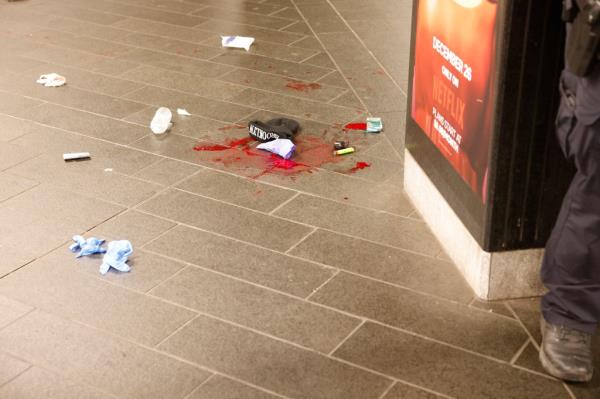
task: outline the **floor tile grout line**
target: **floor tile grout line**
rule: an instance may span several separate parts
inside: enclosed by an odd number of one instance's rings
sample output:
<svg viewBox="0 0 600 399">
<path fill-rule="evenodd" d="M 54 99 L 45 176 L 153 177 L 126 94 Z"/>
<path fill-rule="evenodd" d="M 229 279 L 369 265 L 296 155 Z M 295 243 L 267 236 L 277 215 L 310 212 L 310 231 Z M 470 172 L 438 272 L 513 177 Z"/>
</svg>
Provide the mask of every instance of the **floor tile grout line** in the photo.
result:
<svg viewBox="0 0 600 399">
<path fill-rule="evenodd" d="M 331 99 L 326 103 L 331 104 L 333 104 L 334 101 L 338 100 L 345 95 L 352 92 L 351 91 L 350 89 L 345 89 L 344 91 L 335 97 Z"/>
<path fill-rule="evenodd" d="M 506 302 L 506 305 L 509 309 L 517 321 L 518 321 L 522 328 L 526 333 L 529 337 L 535 349 L 539 352 L 540 348 L 540 347 L 536 341 L 532 334 L 525 325 L 521 319 L 510 304 L 510 303 Z"/>
<path fill-rule="evenodd" d="M 220 321 L 233 326 L 259 334 L 296 347 L 302 349 L 336 360 L 345 362 L 356 367 L 363 368 L 389 378 L 390 376 L 380 373 L 333 356 L 329 356 L 312 348 L 306 347 L 302 345 L 257 329 L 234 322 L 209 313 L 192 308 L 186 306 L 151 294 L 142 294 L 128 287 L 120 286 L 110 281 L 103 280 L 99 277 L 95 275 L 88 275 L 91 277 L 111 285 L 120 287 L 125 290 L 133 292 L 139 295 L 146 295 L 147 297 L 155 299 L 206 317 Z M 480 357 L 511 366 L 505 361 L 498 359 L 453 345 L 400 328 L 388 325 L 372 319 L 366 318 L 359 318 L 381 326 L 432 342 Z M 311 303 L 337 312 L 347 314 L 347 312 L 316 303 Z M 147 345 L 134 341 L 130 341 L 142 346 L 147 347 Z M 74 319 L 71 320 L 87 325 L 87 324 Z M 90 325 L 90 327 L 100 330 L 102 329 Z M 349 314 L 351 317 L 356 318 L 355 315 Z M 160 352 L 160 350 L 150 347 Z M 274 289 L 267 288 L 269 291 Z M 109 331 L 110 335 L 114 333 Z M 292 297 L 295 299 L 303 299 Z M 289 296 L 289 294 L 283 294 Z"/>
<path fill-rule="evenodd" d="M 472 309 L 475 310 L 483 312 L 489 314 L 493 314 L 494 316 L 509 320 L 512 322 L 516 322 L 517 320 L 513 317 L 505 315 L 501 313 L 496 312 L 474 306 L 473 305 L 477 299 L 476 295 L 467 306 Z M 435 259 L 440 260 L 444 262 L 448 262 L 438 258 Z"/>
<path fill-rule="evenodd" d="M 157 12 L 163 12 L 167 11 L 163 8 L 150 6 L 132 2 L 124 1 L 125 5 L 129 7 L 134 7 L 138 8 L 145 9 Z M 124 14 L 120 14 L 110 11 L 102 11 L 98 9 L 94 8 L 90 8 L 89 6 L 82 5 L 76 2 L 68 2 L 68 5 L 86 9 L 86 10 L 90 10 L 95 12 L 128 17 Z M 168 10 L 169 13 L 181 15 L 186 16 L 191 16 L 186 13 L 181 12 L 177 11 Z M 111 4 L 122 5 L 120 2 L 109 0 L 104 0 L 104 2 Z M 148 21 L 153 22 L 162 22 L 155 20 L 151 19 L 147 19 Z M 192 17 L 198 17 L 197 15 Z M 179 24 L 175 26 L 180 26 Z"/>
<path fill-rule="evenodd" d="M 309 60 L 319 55 L 321 52 L 315 49 L 316 53 L 309 56 L 298 62 L 301 64 L 306 65 L 306 64 L 319 67 L 322 68 L 328 68 L 308 63 L 306 62 Z M 328 86 L 327 84 L 326 86 Z"/>
<path fill-rule="evenodd" d="M 290 8 L 287 6 L 283 6 L 282 8 L 272 12 L 266 15 L 269 16 L 278 16 L 275 14 L 277 14 L 286 10 Z M 258 4 L 260 4 L 259 2 Z"/>
<path fill-rule="evenodd" d="M 331 350 L 326 354 L 329 356 L 333 356 L 335 352 L 345 344 L 365 323 L 367 321 L 364 319 L 362 320 L 360 320 L 360 321 L 354 329 L 347 335 Z"/>
<path fill-rule="evenodd" d="M 183 397 L 183 399 L 189 399 L 197 392 L 209 382 L 214 379 L 217 374 L 215 373 L 213 373 L 206 379 L 202 382 L 190 392 Z"/>
<path fill-rule="evenodd" d="M 291 254 L 286 254 L 280 251 L 268 247 L 264 247 L 254 243 L 248 242 L 213 231 L 196 226 L 191 225 L 145 211 L 141 209 L 135 209 L 135 211 L 141 213 L 174 223 L 176 223 L 183 227 L 194 230 L 205 232 L 222 238 L 258 248 L 303 261 L 308 262 L 329 270 L 337 270 L 374 281 L 420 294 L 443 300 L 451 303 L 466 306 L 464 303 L 425 292 L 419 291 L 409 287 L 383 280 L 370 276 L 361 274 L 348 270 L 329 265 L 316 261 Z M 501 317 L 506 320 L 515 321 L 514 319 L 499 315 L 493 314 L 494 317 Z M 487 314 L 491 313 L 481 309 L 473 308 L 473 310 Z M 333 231 L 320 228 L 319 229 L 335 233 L 337 232 Z M 407 251 L 399 248 L 390 247 L 391 248 Z M 349 236 L 351 238 L 361 239 L 361 238 Z M 414 253 L 417 255 L 425 256 L 423 254 Z"/>
<path fill-rule="evenodd" d="M 41 369 L 52 374 L 58 375 L 66 380 L 75 384 L 95 390 L 105 395 L 114 399 L 120 399 L 119 397 L 113 394 L 93 385 L 81 380 L 76 380 L 64 374 L 57 369 L 53 369 L 46 366 L 42 364 L 28 360 L 16 355 L 12 352 L 3 350 L 4 353 L 7 353 L 11 356 L 19 359 L 31 365 L 27 370 L 19 374 L 19 376 L 32 369 L 35 368 Z M 0 386 L 8 385 L 8 381 L 6 384 L 0 384 Z M 10 381 L 16 380 L 16 378 L 12 378 Z"/>
<path fill-rule="evenodd" d="M 289 297 L 293 299 L 302 299 L 311 304 L 341 313 L 354 318 L 365 319 L 365 317 L 320 303 L 309 299 L 314 294 L 321 288 L 342 272 L 398 289 L 402 289 L 416 294 L 425 296 L 434 300 L 446 302 L 450 304 L 466 307 L 466 304 L 425 292 L 420 291 L 404 286 L 381 280 L 342 269 L 338 269 L 331 266 L 290 255 L 287 256 L 303 261 L 314 264 L 327 270 L 332 270 L 334 273 L 330 276 L 316 288 L 306 297 L 304 297 L 265 285 L 230 274 L 199 264 L 194 263 L 156 251 L 145 246 L 141 248 L 146 252 L 151 253 L 176 262 L 217 274 L 223 277 L 230 278 L 239 282 L 248 284 L 271 291 L 276 294 L 281 294 Z M 490 317 L 499 317 L 504 320 L 514 323 L 515 320 L 494 314 Z M 472 311 L 491 315 L 487 312 L 480 309 L 473 308 Z M 198 230 L 206 233 L 213 234 L 207 231 L 192 227 L 193 230 Z M 174 276 L 174 274 L 157 285 L 162 284 Z M 178 226 L 189 228 L 191 227 L 180 223 Z M 257 247 L 266 250 L 273 251 L 266 248 Z M 286 256 L 286 254 L 275 252 L 276 253 Z M 223 238 L 229 238 L 224 236 Z"/>
<path fill-rule="evenodd" d="M 76 2 L 70 2 L 69 5 L 99 13 L 104 13 L 127 18 L 131 16 L 112 11 L 102 11 L 97 8 L 92 8 L 85 4 L 80 4 Z M 227 22 L 232 22 L 227 20 L 199 15 L 192 14 L 192 12 L 187 13 L 168 10 L 169 13 L 193 18 L 204 19 L 214 19 Z M 136 3 L 126 2 L 126 5 L 132 7 L 137 7 L 157 12 L 165 12 L 165 8 L 147 6 Z M 180 26 L 192 28 L 207 22 L 203 21 L 193 26 L 189 26 L 178 24 L 173 24 L 155 19 L 139 18 L 150 22 L 148 23 L 159 22 L 176 26 Z M 201 7 L 193 12 L 198 12 L 210 8 L 216 8 L 227 11 L 233 11 L 228 9 L 212 5 L 202 5 Z M 244 11 L 242 13 L 259 18 L 266 16 L 262 14 Z M 120 4 L 119 2 L 108 0 L 103 1 L 114 4 Z M 272 17 L 280 19 L 286 20 L 289 18 L 276 17 Z M 111 24 L 106 26 L 113 26 Z M 259 27 L 261 26 L 249 25 Z"/>
<path fill-rule="evenodd" d="M 392 390 L 397 384 L 396 380 L 395 382 L 394 380 L 393 383 L 385 390 L 383 392 L 378 398 L 379 399 L 385 399 L 385 398 Z"/>
<path fill-rule="evenodd" d="M 164 158 L 159 157 L 158 159 L 146 166 L 145 166 L 138 170 L 134 173 L 130 175 L 125 174 L 125 176 L 137 177 L 138 178 L 144 181 L 153 182 L 150 180 L 148 180 L 141 177 L 139 175 L 144 172 L 153 167 L 157 167 L 160 163 L 165 162 Z"/>
<path fill-rule="evenodd" d="M 10 297 L 6 297 L 13 301 L 15 301 L 24 305 L 31 308 L 24 313 L 19 316 L 0 328 L 0 332 L 6 329 L 10 326 L 16 323 L 20 320 L 24 318 L 28 315 L 36 310 L 37 308 L 30 305 L 24 302 L 19 301 L 14 299 Z M 2 277 L 3 278 L 6 276 Z"/>
<path fill-rule="evenodd" d="M 317 231 L 318 229 L 319 228 L 315 227 L 314 228 L 297 242 L 294 244 L 283 253 L 286 255 L 288 255 L 301 244 L 305 241 Z"/>
<path fill-rule="evenodd" d="M 76 319 L 71 318 L 38 308 L 31 310 L 41 312 L 52 315 L 67 322 L 71 322 L 103 334 L 108 335 L 113 339 L 117 341 L 127 342 L 135 347 L 139 347 L 154 353 L 180 362 L 201 370 L 214 374 L 221 375 L 225 377 L 256 388 L 264 392 L 270 393 L 283 399 L 292 399 L 278 393 L 267 389 L 236 377 L 216 370 L 204 365 L 183 358 L 169 352 L 164 351 L 143 343 L 135 341 L 123 335 L 120 335 L 112 332 Z M 203 314 L 199 312 L 195 312 L 197 316 L 201 315 L 215 320 L 219 320 L 207 314 Z M 49 368 L 48 370 L 52 371 L 60 375 L 62 375 L 59 369 Z M 13 352 L 7 351 L 5 352 L 11 355 L 17 357 Z M 233 325 L 233 324 L 224 320 L 220 320 L 226 324 Z M 24 359 L 25 361 L 29 362 L 28 360 Z M 101 389 L 94 386 L 94 388 Z"/>
<path fill-rule="evenodd" d="M 514 366 L 520 357 L 527 347 L 529 345 L 530 339 L 528 336 L 525 342 L 517 351 L 513 356 L 510 361 L 509 363 Z"/>
<path fill-rule="evenodd" d="M 317 34 L 307 19 L 294 0 L 290 0 L 293 5 L 296 9 L 299 14 L 307 25 L 312 33 L 313 37 L 317 40 L 326 53 L 332 61 L 337 70 L 340 74 L 348 86 L 354 93 L 361 103 L 364 109 L 367 110 L 369 109 L 354 87 L 342 72 L 342 71 L 334 57 L 333 58 L 331 54 L 321 39 Z"/>
<path fill-rule="evenodd" d="M 198 62 L 208 63 L 223 66 L 249 70 L 280 77 L 290 77 L 288 76 L 266 71 L 262 71 L 241 66 L 221 63 L 212 60 L 226 53 L 223 52 L 207 58 L 192 57 L 185 55 L 149 47 L 143 47 L 125 42 L 102 39 L 95 36 L 91 36 L 76 34 L 66 31 L 41 25 L 34 25 L 38 27 L 56 31 L 60 33 L 72 35 L 76 37 L 81 37 L 104 41 L 110 44 L 128 47 L 132 50 L 144 50 L 167 55 L 172 56 L 180 57 Z M 128 53 L 121 54 L 114 56 L 104 56 L 97 53 L 89 52 L 84 50 L 67 47 L 58 43 L 46 43 L 42 41 L 24 39 L 28 42 L 74 51 L 80 52 L 109 60 L 122 60 Z M 292 60 L 256 54 L 251 54 L 254 56 L 283 62 L 287 62 L 301 66 L 306 65 Z M 118 28 L 113 28 L 123 30 L 129 34 L 130 36 L 134 34 L 153 36 L 159 38 L 163 38 L 163 36 Z M 31 58 L 35 60 L 42 61 L 34 57 L 36 50 L 31 50 L 18 55 L 20 57 Z M 311 65 L 312 66 L 324 70 L 325 74 L 315 80 L 318 80 L 337 70 L 326 67 Z M 198 43 L 182 41 L 183 42 L 199 46 L 205 47 L 209 49 L 218 50 L 219 48 Z M 312 56 L 318 55 L 318 50 L 299 47 L 305 50 L 316 51 Z M 166 38 L 170 40 L 183 40 L 168 37 Z M 92 70 L 82 69 L 95 73 L 100 73 Z M 279 43 L 267 42 L 284 46 L 285 45 Z M 141 65 L 154 65 L 150 64 L 142 63 Z M 154 67 L 156 68 L 167 69 L 162 67 Z M 168 69 L 174 72 L 178 72 L 171 69 Z M 136 61 L 130 61 L 135 63 Z"/>
<path fill-rule="evenodd" d="M 33 181 L 35 183 L 33 186 L 29 187 L 23 191 L 0 200 L 0 204 L 1 204 L 14 198 L 21 195 L 26 193 L 31 190 L 41 185 L 42 183 L 33 180 L 28 178 L 26 178 L 25 179 Z M 13 176 L 20 178 L 25 178 L 22 176 L 16 175 L 8 172 L 3 172 L 0 174 L 5 174 L 7 173 Z M 34 158 L 29 159 L 32 160 L 36 158 Z"/>
<path fill-rule="evenodd" d="M 291 202 L 300 195 L 300 194 L 301 193 L 296 191 L 292 196 L 281 203 L 267 213 L 267 215 L 272 215 L 277 211 Z"/>
<path fill-rule="evenodd" d="M 293 20 L 291 23 L 277 30 L 280 31 L 286 32 L 286 28 L 287 29 L 301 22 L 300 20 Z"/>
<path fill-rule="evenodd" d="M 474 356 L 492 361 L 506 366 L 513 367 L 508 361 L 478 352 L 453 344 L 434 338 L 419 334 L 409 330 L 399 327 L 391 325 L 386 324 L 380 321 L 367 318 L 368 322 L 393 330 L 407 334 L 417 338 L 423 339 L 427 341 L 432 342 L 456 350 L 470 354 Z"/>
<path fill-rule="evenodd" d="M 202 96 L 196 93 L 179 91 L 180 90 L 149 84 L 141 88 L 137 88 L 128 94 L 129 96 L 147 88 L 157 88 L 162 90 L 176 92 L 179 94 L 198 97 L 205 100 L 247 108 L 252 110 L 246 117 L 258 111 L 262 111 L 274 113 L 282 113 L 289 114 L 289 112 L 283 112 L 272 109 L 264 108 L 260 108 L 255 105 L 248 105 L 231 101 L 233 98 L 227 99 L 218 99 Z M 263 89 L 240 85 L 245 91 L 252 90 L 269 94 L 276 95 L 303 101 L 317 105 L 327 105 L 333 107 L 342 108 L 346 111 L 355 110 L 354 108 L 312 100 L 296 96 L 268 91 Z M 114 98 L 139 104 L 152 107 L 159 107 L 156 104 L 141 102 L 145 100 L 136 100 L 125 97 L 114 97 Z M 298 114 L 292 115 L 293 116 L 322 124 L 331 126 L 333 123 Z M 90 91 L 79 88 L 77 89 L 91 93 L 105 95 L 100 93 Z M 234 121 L 226 121 L 213 119 L 217 121 L 227 123 L 234 123 Z M 197 116 L 209 119 L 214 118 L 197 114 Z M 343 124 L 356 119 L 354 116 L 351 120 L 344 120 Z M 23 95 L 10 92 L 12 94 L 23 96 Z M 366 110 L 359 111 L 366 113 Z M 4 88 L 0 90 L 5 91 Z M 55 103 L 59 105 L 63 104 Z M 124 117 L 130 116 L 131 114 Z"/>
<path fill-rule="evenodd" d="M 336 231 L 322 226 L 314 225 L 275 214 L 276 213 L 267 212 L 251 208 L 238 204 L 220 199 L 213 198 L 201 193 L 187 190 L 178 186 L 183 182 L 178 182 L 177 186 L 169 186 L 168 188 L 189 194 L 198 197 L 214 201 L 237 208 L 248 211 L 252 213 L 257 213 L 262 215 L 271 217 L 311 228 L 320 228 L 325 230 Z M 357 205 L 344 203 L 346 206 L 359 208 L 384 214 L 387 214 L 405 221 L 416 222 L 420 225 L 424 226 L 424 222 L 419 222 L 401 215 L 393 214 L 383 211 L 375 211 L 369 208 L 364 208 Z M 334 201 L 326 198 L 319 197 L 315 195 L 305 194 L 306 196 L 310 196 L 337 203 L 344 204 L 343 202 Z M 388 246 L 394 248 L 402 249 L 413 253 L 417 253 L 404 248 L 387 245 Z M 437 259 L 432 254 L 430 258 Z M 348 235 L 355 238 L 357 236 Z M 299 192 L 300 195 L 305 193 Z M 367 239 L 360 238 L 364 240 L 369 240 Z M 385 245 L 380 243 L 379 243 L 379 245 Z M 375 243 L 377 242 L 371 241 L 371 242 Z"/>
<path fill-rule="evenodd" d="M 410 382 L 408 381 L 397 378 L 395 378 L 396 382 L 401 384 L 406 385 L 431 394 L 437 397 L 439 397 L 443 399 L 459 399 L 433 390 Z M 386 398 L 381 398 L 384 399 Z"/>
<path fill-rule="evenodd" d="M 334 307 L 314 301 L 311 298 L 325 286 L 327 285 L 340 274 L 340 269 L 335 269 L 331 275 L 324 281 L 320 285 L 313 289 L 311 293 L 303 299 L 309 303 L 316 304 L 324 307 L 334 309 Z M 362 316 L 348 312 L 342 309 L 338 310 L 344 312 L 349 315 L 353 315 L 353 317 L 361 319 L 364 323 L 365 318 Z"/>
<path fill-rule="evenodd" d="M 430 337 L 399 327 L 387 324 L 377 320 L 352 313 L 317 302 L 310 301 L 308 298 L 303 298 L 281 291 L 236 277 L 204 266 L 198 265 L 162 254 L 151 250 L 145 249 L 148 252 L 160 255 L 168 259 L 172 259 L 185 264 L 189 267 L 199 268 L 208 272 L 212 273 L 260 288 L 285 296 L 293 300 L 298 300 L 302 302 L 338 313 L 363 322 L 367 321 L 381 326 L 433 342 L 464 352 L 498 362 L 503 364 L 510 365 L 507 361 L 501 360 L 485 354 L 474 351 Z M 148 296 L 173 305 L 182 308 L 244 328 L 254 331 L 260 334 L 268 336 L 320 354 L 324 354 L 317 350 L 280 337 L 275 336 L 267 332 L 263 331 L 231 321 L 201 310 L 192 308 L 150 293 L 147 293 Z M 124 289 L 135 292 L 140 293 L 128 287 L 121 287 Z M 322 286 L 332 279 L 335 275 L 327 280 Z M 118 285 L 112 282 L 105 281 L 113 285 Z M 174 275 L 165 281 L 165 282 L 174 277 Z M 100 277 L 96 277 L 103 281 Z"/>
<path fill-rule="evenodd" d="M 383 65 L 379 59 L 373 53 L 368 47 L 364 41 L 358 34 L 350 25 L 347 21 L 330 0 L 326 0 L 326 1 L 334 12 L 336 13 L 350 31 L 361 44 L 364 48 L 371 56 L 376 62 L 379 66 L 385 72 L 387 76 L 394 84 L 406 98 L 407 95 L 395 79 L 391 75 Z"/>
<path fill-rule="evenodd" d="M 255 17 L 259 19 L 266 17 L 270 17 L 276 20 L 278 19 L 288 21 L 291 19 L 289 18 L 272 16 L 262 13 L 258 13 L 256 12 L 243 10 L 243 11 L 228 9 L 230 8 L 224 8 L 217 5 L 206 5 L 205 9 L 210 8 L 214 8 L 218 9 L 232 13 L 236 12 L 240 14 L 247 14 L 248 17 Z M 208 17 L 199 15 L 194 16 L 200 16 L 204 18 L 213 19 L 226 22 L 236 22 L 229 20 L 212 16 Z M 262 29 L 262 26 L 256 25 L 250 25 L 258 27 Z M 264 29 L 270 29 L 269 27 Z"/>
<path fill-rule="evenodd" d="M 30 362 L 25 362 L 27 363 L 27 367 L 23 370 L 22 370 L 15 375 L 11 377 L 7 380 L 2 382 L 0 382 L 0 389 L 5 386 L 6 386 L 34 367 Z M 0 355 L 2 353 L 4 351 L 0 351 Z M 5 353 L 7 353 L 8 352 L 4 352 Z M 9 357 L 12 358 L 12 356 Z"/>
<path fill-rule="evenodd" d="M 527 372 L 530 374 L 536 375 L 543 378 L 556 382 L 561 383 L 561 381 L 555 378 L 550 375 L 534 370 L 518 365 L 514 364 L 516 365 L 512 365 L 512 367 L 520 371 Z"/>
<path fill-rule="evenodd" d="M 562 384 L 565 389 L 569 395 L 571 399 L 578 399 L 574 393 L 571 388 L 571 386 L 565 382 L 563 381 L 561 381 Z"/>
<path fill-rule="evenodd" d="M 161 341 L 154 345 L 155 348 L 158 348 L 167 341 L 175 335 L 191 324 L 191 323 L 199 318 L 200 314 L 196 313 L 187 321 L 177 328 L 175 329 L 161 340 Z M 186 268 L 182 268 L 182 270 L 184 269 Z"/>
<path fill-rule="evenodd" d="M 311 37 L 311 36 L 304 34 L 302 34 L 302 37 L 288 44 L 287 46 L 292 47 L 297 43 L 307 39 L 307 38 Z"/>
<path fill-rule="evenodd" d="M 356 319 L 362 319 L 362 317 L 353 314 L 340 309 L 336 309 L 316 302 L 311 302 L 300 296 L 293 294 L 248 280 L 242 278 L 234 275 L 228 274 L 219 270 L 210 268 L 208 266 L 196 264 L 149 249 L 145 249 L 146 252 L 164 257 L 164 258 L 172 260 L 185 265 L 184 267 L 160 283 L 157 287 L 166 283 L 175 278 L 186 269 L 192 268 L 201 270 L 210 274 L 214 274 L 223 277 L 223 278 L 233 280 L 243 284 L 252 286 L 279 295 L 284 296 L 292 300 L 303 302 L 312 307 L 323 308 L 329 310 L 333 310 L 337 313 Z M 154 298 L 158 298 L 181 307 L 198 312 L 198 309 L 189 308 L 184 305 L 166 299 L 149 292 L 145 293 Z M 121 286 L 114 283 L 112 284 L 140 293 L 140 292 L 127 287 Z"/>
<path fill-rule="evenodd" d="M 120 77 L 116 77 L 116 79 L 118 79 L 134 83 L 138 83 L 143 86 L 140 88 L 135 88 L 133 89 L 120 94 L 119 96 L 116 96 L 116 98 L 123 99 L 127 99 L 128 102 L 133 100 L 129 100 L 128 101 L 127 96 L 136 92 L 148 86 L 156 87 L 158 86 L 148 85 L 148 84 L 137 81 L 127 80 L 129 79 L 124 79 Z M 103 76 L 107 76 L 109 75 L 99 74 Z M 85 90 L 80 87 L 78 88 L 81 90 Z M 91 72 L 94 73 L 96 72 Z M 103 93 L 98 93 L 101 94 Z"/>
</svg>

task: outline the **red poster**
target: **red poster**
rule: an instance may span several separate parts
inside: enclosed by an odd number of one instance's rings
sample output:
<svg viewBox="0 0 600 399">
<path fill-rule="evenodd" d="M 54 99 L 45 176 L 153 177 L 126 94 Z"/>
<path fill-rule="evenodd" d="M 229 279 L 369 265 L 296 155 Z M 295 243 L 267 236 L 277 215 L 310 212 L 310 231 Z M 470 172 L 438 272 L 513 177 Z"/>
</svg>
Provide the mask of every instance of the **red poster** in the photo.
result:
<svg viewBox="0 0 600 399">
<path fill-rule="evenodd" d="M 469 186 L 485 202 L 485 196 L 494 106 L 494 88 L 492 73 L 495 67 L 496 27 L 497 3 L 491 0 L 420 0 L 417 18 L 414 69 L 413 73 L 412 116 L 424 132 Z"/>
</svg>

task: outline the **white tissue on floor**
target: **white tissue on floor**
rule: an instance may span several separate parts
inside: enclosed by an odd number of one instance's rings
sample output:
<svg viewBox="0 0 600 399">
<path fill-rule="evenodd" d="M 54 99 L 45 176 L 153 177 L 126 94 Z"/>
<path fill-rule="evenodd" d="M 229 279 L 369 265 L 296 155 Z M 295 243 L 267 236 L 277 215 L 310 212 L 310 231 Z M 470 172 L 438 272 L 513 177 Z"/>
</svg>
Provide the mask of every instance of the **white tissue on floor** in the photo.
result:
<svg viewBox="0 0 600 399">
<path fill-rule="evenodd" d="M 36 83 L 44 85 L 46 87 L 58 87 L 63 85 L 66 84 L 66 78 L 56 73 L 50 73 L 48 74 L 44 74 L 40 76 Z"/>
<path fill-rule="evenodd" d="M 222 36 L 222 47 L 242 48 L 248 51 L 255 40 L 256 39 L 252 37 L 234 36 Z"/>
</svg>

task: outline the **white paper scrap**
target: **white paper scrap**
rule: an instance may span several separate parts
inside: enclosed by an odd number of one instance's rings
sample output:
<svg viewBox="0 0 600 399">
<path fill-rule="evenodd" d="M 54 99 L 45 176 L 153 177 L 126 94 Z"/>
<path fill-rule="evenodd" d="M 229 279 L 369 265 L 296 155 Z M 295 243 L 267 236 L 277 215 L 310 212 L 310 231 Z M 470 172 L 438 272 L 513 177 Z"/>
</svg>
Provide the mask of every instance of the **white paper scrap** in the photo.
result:
<svg viewBox="0 0 600 399">
<path fill-rule="evenodd" d="M 186 109 L 178 108 L 177 111 L 178 115 L 185 116 L 191 116 L 191 115 Z"/>
<path fill-rule="evenodd" d="M 255 40 L 256 39 L 252 37 L 234 36 L 222 36 L 222 47 L 238 48 L 242 48 L 248 51 Z"/>
<path fill-rule="evenodd" d="M 44 74 L 40 76 L 36 83 L 44 85 L 46 87 L 58 87 L 63 85 L 66 84 L 66 78 L 56 73 L 50 73 L 48 74 Z"/>
<path fill-rule="evenodd" d="M 63 158 L 65 161 L 81 159 L 85 159 L 90 158 L 90 153 L 88 152 L 81 152 L 77 153 L 65 153 L 63 154 Z"/>
</svg>

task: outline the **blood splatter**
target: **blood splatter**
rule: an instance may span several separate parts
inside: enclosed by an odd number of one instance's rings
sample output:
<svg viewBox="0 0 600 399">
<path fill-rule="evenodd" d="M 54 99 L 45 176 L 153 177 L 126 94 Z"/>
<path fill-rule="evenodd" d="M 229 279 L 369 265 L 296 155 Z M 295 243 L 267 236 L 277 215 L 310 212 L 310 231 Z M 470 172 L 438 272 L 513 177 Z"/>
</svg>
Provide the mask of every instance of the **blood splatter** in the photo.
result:
<svg viewBox="0 0 600 399">
<path fill-rule="evenodd" d="M 217 144 L 205 145 L 199 144 L 192 148 L 196 151 L 224 151 L 233 149 L 237 147 L 243 146 L 247 147 L 250 142 L 255 140 L 251 137 L 246 137 L 244 138 L 230 141 L 224 144 Z"/>
<path fill-rule="evenodd" d="M 223 145 L 215 144 L 217 145 L 202 145 L 198 144 L 192 148 L 196 151 L 223 151 L 231 149 L 231 147 Z"/>
<path fill-rule="evenodd" d="M 235 147 L 243 146 L 247 146 L 250 142 L 255 141 L 255 139 L 251 137 L 246 137 L 239 139 L 230 141 L 227 145 L 232 148 Z"/>
<path fill-rule="evenodd" d="M 197 151 L 220 151 L 219 156 L 207 160 L 211 162 L 218 163 L 226 167 L 235 169 L 237 173 L 253 178 L 258 178 L 265 175 L 272 174 L 287 176 L 294 180 L 296 175 L 303 173 L 310 173 L 325 164 L 331 164 L 343 161 L 343 157 L 334 157 L 331 142 L 326 141 L 323 137 L 306 134 L 297 136 L 294 140 L 296 145 L 296 152 L 293 160 L 286 160 L 265 151 L 256 150 L 251 143 L 254 138 L 250 137 L 225 141 L 220 144 L 199 144 L 193 148 Z"/>
<path fill-rule="evenodd" d="M 346 125 L 345 125 L 344 129 L 351 130 L 361 130 L 366 131 L 367 127 L 367 124 L 365 123 L 350 123 Z"/>
<path fill-rule="evenodd" d="M 317 90 L 322 88 L 321 84 L 315 83 L 305 83 L 296 81 L 292 81 L 287 84 L 286 85 L 287 88 L 300 92 L 308 92 L 312 90 Z"/>
<path fill-rule="evenodd" d="M 380 75 L 385 75 L 385 70 L 384 70 L 380 68 L 381 69 L 377 69 L 375 72 L 375 74 Z"/>
<path fill-rule="evenodd" d="M 292 160 L 288 160 L 281 158 L 274 154 L 271 154 L 269 161 L 273 167 L 273 168 L 277 169 L 290 170 L 298 167 L 307 166 L 307 165 Z"/>
<path fill-rule="evenodd" d="M 354 167 L 348 172 L 353 173 L 354 173 L 359 170 L 361 170 L 367 168 L 371 166 L 369 163 L 365 162 L 357 162 L 355 167 Z"/>
</svg>

